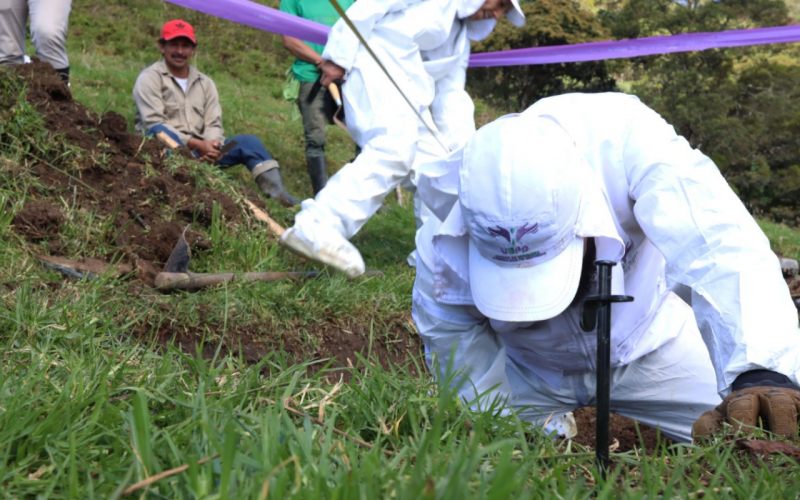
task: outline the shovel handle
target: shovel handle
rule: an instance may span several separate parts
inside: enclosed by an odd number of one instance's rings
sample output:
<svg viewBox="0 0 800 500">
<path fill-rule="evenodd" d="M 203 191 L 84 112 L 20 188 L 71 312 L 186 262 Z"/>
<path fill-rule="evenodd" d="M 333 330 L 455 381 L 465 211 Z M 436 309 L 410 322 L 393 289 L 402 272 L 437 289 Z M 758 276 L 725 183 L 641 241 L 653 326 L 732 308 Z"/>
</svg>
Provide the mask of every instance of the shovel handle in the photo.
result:
<svg viewBox="0 0 800 500">
<path fill-rule="evenodd" d="M 248 281 L 271 282 L 285 279 L 296 280 L 315 277 L 319 274 L 317 270 L 307 272 L 250 272 L 238 274 L 234 273 L 200 274 L 178 273 L 160 272 L 155 279 L 155 287 L 164 292 L 179 290 L 194 291 L 236 280 Z"/>
<path fill-rule="evenodd" d="M 235 273 L 200 274 L 160 272 L 155 279 L 155 287 L 162 292 L 169 292 L 178 290 L 191 291 L 196 291 L 236 280 L 247 281 L 270 282 L 287 279 L 294 281 L 309 278 L 314 278 L 327 273 L 323 271 L 292 271 L 288 272 L 248 272 L 239 274 Z M 383 277 L 383 271 L 368 271 L 363 275 Z"/>
<path fill-rule="evenodd" d="M 342 101 L 338 86 L 336 83 L 332 82 L 328 87 L 329 91 L 337 106 L 341 106 L 342 105 Z"/>
<path fill-rule="evenodd" d="M 243 199 L 248 206 L 256 219 L 265 223 L 266 223 L 272 232 L 279 237 L 282 236 L 285 231 L 285 229 L 273 219 L 270 217 L 262 210 L 255 205 L 248 199 Z"/>
<path fill-rule="evenodd" d="M 156 134 L 157 139 L 169 148 L 173 150 L 176 150 L 181 146 L 167 134 L 162 131 Z"/>
</svg>

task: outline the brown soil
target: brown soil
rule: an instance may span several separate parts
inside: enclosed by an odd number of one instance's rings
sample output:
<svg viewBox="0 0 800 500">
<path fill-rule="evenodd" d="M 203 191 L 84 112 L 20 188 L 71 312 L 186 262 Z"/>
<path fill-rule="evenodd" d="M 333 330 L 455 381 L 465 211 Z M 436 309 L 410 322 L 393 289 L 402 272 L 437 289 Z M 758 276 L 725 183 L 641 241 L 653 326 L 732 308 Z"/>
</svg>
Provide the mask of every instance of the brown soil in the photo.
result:
<svg viewBox="0 0 800 500">
<path fill-rule="evenodd" d="M 326 378 L 330 381 L 338 381 L 341 376 L 348 382 L 353 374 L 350 370 L 336 370 L 340 368 L 356 367 L 362 372 L 365 368 L 355 354 L 387 368 L 405 366 L 405 372 L 413 377 L 418 374 L 415 365 L 406 363 L 413 357 L 418 357 L 422 352 L 422 345 L 419 337 L 402 326 L 405 317 L 398 317 L 396 322 L 390 321 L 386 334 L 392 342 L 377 341 L 370 343 L 369 328 L 354 322 L 338 322 L 332 319 L 320 324 L 313 334 L 317 341 L 315 350 L 309 349 L 308 343 L 299 338 L 296 328 L 288 327 L 279 332 L 265 332 L 263 323 L 236 327 L 235 334 L 221 349 L 221 355 L 232 353 L 250 363 L 257 364 L 276 350 L 291 363 L 297 363 L 312 359 L 318 361 L 308 366 L 307 374 L 312 376 L 327 366 Z M 176 323 L 164 323 L 159 326 L 157 340 L 162 344 L 173 343 L 184 351 L 193 355 L 197 352 L 195 347 L 208 325 L 187 326 Z M 201 355 L 209 360 L 215 353 L 218 345 L 208 342 L 201 347 Z M 263 371 L 271 370 L 268 365 Z"/>
<path fill-rule="evenodd" d="M 619 445 L 615 452 L 622 452 L 645 448 L 645 452 L 649 454 L 656 452 L 661 446 L 660 442 L 664 442 L 668 445 L 675 442 L 661 435 L 660 440 L 656 429 L 636 422 L 635 420 L 612 413 L 610 424 L 610 443 L 613 447 L 616 439 Z M 573 440 L 586 448 L 595 449 L 596 413 L 594 407 L 583 407 L 575 410 L 574 415 L 578 430 L 578 434 Z M 638 436 L 641 432 L 641 442 Z"/>
<path fill-rule="evenodd" d="M 786 280 L 790 290 L 791 295 L 794 297 L 800 295 L 800 276 L 796 276 L 790 278 Z"/>
<path fill-rule="evenodd" d="M 57 237 L 59 233 L 59 228 L 65 219 L 58 206 L 48 200 L 38 200 L 27 203 L 23 209 L 18 212 L 13 219 L 13 223 L 16 229 L 20 232 L 30 241 L 34 241 L 50 237 Z"/>
<path fill-rule="evenodd" d="M 15 67 L 15 71 L 23 77 L 28 87 L 27 99 L 44 117 L 47 129 L 52 133 L 61 134 L 67 143 L 82 150 L 70 163 L 54 154 L 52 158 L 30 158 L 35 163 L 31 171 L 47 189 L 46 198 L 55 199 L 60 195 L 76 205 L 69 208 L 82 208 L 105 217 L 113 217 L 116 239 L 108 242 L 117 249 L 107 258 L 111 260 L 120 254 L 123 260 L 132 265 L 138 260 L 157 266 L 165 262 L 184 227 L 189 223 L 207 227 L 211 223 L 213 203 L 219 204 L 224 219 L 235 221 L 241 218 L 240 207 L 226 194 L 197 187 L 189 168 L 182 166 L 171 172 L 167 168 L 165 150 L 159 143 L 128 132 L 125 118 L 111 110 L 99 116 L 73 100 L 69 89 L 56 75 L 48 63 L 35 62 Z M 46 238 L 58 238 L 58 226 L 65 220 L 58 206 L 48 201 L 29 202 L 14 218 L 15 228 L 31 242 Z M 186 235 L 190 244 L 201 249 L 210 247 L 191 231 Z M 266 206 L 257 196 L 249 196 L 250 200 L 262 209 Z M 60 254 L 60 245 L 56 242 L 48 246 L 53 254 Z"/>
<path fill-rule="evenodd" d="M 28 100 L 44 118 L 46 127 L 52 134 L 60 134 L 71 147 L 71 155 L 53 153 L 47 158 L 30 157 L 25 169 L 18 165 L 1 164 L 3 174 L 35 175 L 43 188 L 29 194 L 36 200 L 28 202 L 13 218 L 14 228 L 31 243 L 47 240 L 46 247 L 56 263 L 79 257 L 64 254 L 59 231 L 66 221 L 65 210 L 87 210 L 114 221 L 114 241 L 105 242 L 115 250 L 105 257 L 127 272 L 132 268 L 141 282 L 150 286 L 171 252 L 185 226 L 190 223 L 205 227 L 210 226 L 214 202 L 220 206 L 222 217 L 231 222 L 241 220 L 241 208 L 226 194 L 198 187 L 189 168 L 167 160 L 163 145 L 154 140 L 145 140 L 138 134 L 129 133 L 125 118 L 111 110 L 98 116 L 73 99 L 69 88 L 58 78 L 50 65 L 36 61 L 13 69 L 26 80 Z M 222 354 L 233 353 L 252 363 L 257 363 L 273 351 L 279 351 L 294 363 L 309 359 L 329 359 L 333 368 L 359 365 L 356 352 L 383 365 L 401 365 L 421 352 L 420 338 L 403 326 L 407 319 L 406 315 L 388 324 L 380 338 L 388 337 L 392 343 L 370 342 L 369 327 L 338 318 L 324 318 L 313 334 L 314 342 L 299 338 L 298 328 L 285 324 L 281 332 L 266 331 L 265 324 L 237 325 L 225 337 Z M 193 356 L 197 345 L 209 331 L 222 331 L 218 321 L 204 318 L 205 310 L 200 308 L 200 320 L 191 325 L 171 312 L 176 307 L 170 303 L 159 303 L 162 316 L 175 318 L 155 325 L 146 320 L 135 328 L 133 334 L 151 342 L 154 331 L 160 344 L 174 343 Z M 187 240 L 194 251 L 211 248 L 199 233 L 188 231 Z M 214 355 L 219 345 L 215 342 L 204 342 L 200 355 L 209 358 Z M 143 291 L 142 283 L 128 282 L 127 293 L 136 295 Z M 247 197 L 257 208 L 267 208 L 258 196 L 249 191 Z M 309 367 L 309 373 L 316 373 L 326 364 L 321 362 Z M 93 263 L 81 259 L 82 267 Z M 339 378 L 335 371 L 330 377 Z"/>
</svg>

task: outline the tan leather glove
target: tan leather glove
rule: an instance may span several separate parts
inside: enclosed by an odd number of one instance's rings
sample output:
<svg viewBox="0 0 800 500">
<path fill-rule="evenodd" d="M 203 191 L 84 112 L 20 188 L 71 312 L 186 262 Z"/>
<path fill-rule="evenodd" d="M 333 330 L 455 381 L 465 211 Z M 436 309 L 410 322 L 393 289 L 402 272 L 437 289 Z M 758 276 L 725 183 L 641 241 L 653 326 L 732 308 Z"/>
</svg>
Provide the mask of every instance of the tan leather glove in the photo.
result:
<svg viewBox="0 0 800 500">
<path fill-rule="evenodd" d="M 694 423 L 692 433 L 694 439 L 712 435 L 720 430 L 724 422 L 728 423 L 737 431 L 742 425 L 754 427 L 762 425 L 764 429 L 781 436 L 788 438 L 796 438 L 798 427 L 798 413 L 800 413 L 800 391 L 782 387 L 762 386 L 743 389 L 734 392 L 728 396 L 713 410 L 706 412 Z"/>
</svg>

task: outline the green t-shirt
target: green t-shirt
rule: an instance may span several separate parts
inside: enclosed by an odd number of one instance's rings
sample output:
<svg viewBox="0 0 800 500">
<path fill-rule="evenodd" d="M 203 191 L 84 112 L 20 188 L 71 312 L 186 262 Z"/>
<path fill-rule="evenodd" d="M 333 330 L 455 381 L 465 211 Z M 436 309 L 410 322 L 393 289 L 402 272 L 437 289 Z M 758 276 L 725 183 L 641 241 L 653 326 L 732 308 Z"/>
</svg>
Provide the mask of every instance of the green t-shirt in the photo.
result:
<svg viewBox="0 0 800 500">
<path fill-rule="evenodd" d="M 280 5 L 280 10 L 293 15 L 329 26 L 333 26 L 339 19 L 339 15 L 328 0 L 281 0 Z M 296 59 L 292 67 L 296 80 L 303 82 L 315 82 L 318 78 L 320 74 L 315 65 L 298 59 Z M 316 51 L 317 53 L 322 54 L 325 46 L 318 44 L 304 42 Z M 346 11 L 354 2 L 354 0 L 339 0 L 340 6 Z"/>
</svg>

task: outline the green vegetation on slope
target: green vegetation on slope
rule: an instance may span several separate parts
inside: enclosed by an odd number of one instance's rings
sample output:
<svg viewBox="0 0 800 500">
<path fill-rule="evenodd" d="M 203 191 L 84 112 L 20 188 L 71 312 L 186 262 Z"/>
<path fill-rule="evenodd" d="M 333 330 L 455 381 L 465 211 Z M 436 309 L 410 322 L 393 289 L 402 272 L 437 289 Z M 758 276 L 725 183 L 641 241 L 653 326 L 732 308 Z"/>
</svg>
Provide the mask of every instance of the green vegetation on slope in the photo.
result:
<svg viewBox="0 0 800 500">
<path fill-rule="evenodd" d="M 553 442 L 511 417 L 472 412 L 430 381 L 414 348 L 408 365 L 387 367 L 364 358 L 380 348 L 409 349 L 395 331 L 413 331 L 409 313 L 413 271 L 403 263 L 413 244 L 413 214 L 391 201 L 354 241 L 364 252 L 368 267 L 384 269 L 388 277 L 351 283 L 339 277 L 302 283 L 237 284 L 201 293 L 164 296 L 135 289 L 131 282 L 105 277 L 90 281 L 70 280 L 41 268 L 32 256 L 47 249 L 47 241 L 27 243 L 12 226 L 13 216 L 29 201 L 50 196 L 63 208 L 65 241 L 75 257 L 106 255 L 109 225 L 88 207 L 74 207 L 69 194 L 48 192 L 30 172 L 42 158 L 54 155 L 68 163 L 81 153 L 46 133 L 41 117 L 18 97 L 20 90 L 11 78 L 0 78 L 0 135 L 11 139 L 0 144 L 0 339 L 0 498 L 119 498 L 132 483 L 185 464 L 189 469 L 136 492 L 128 498 L 409 498 L 591 498 L 597 479 L 593 474 L 593 455 L 574 445 Z M 219 84 L 227 133 L 257 133 L 279 159 L 295 193 L 310 194 L 303 163 L 301 125 L 288 119 L 288 107 L 277 95 L 288 60 L 275 37 L 151 0 L 75 1 L 69 43 L 75 96 L 96 112 L 113 109 L 132 119 L 131 87 L 138 72 L 159 57 L 154 42 L 163 21 L 179 16 L 195 24 L 201 44 L 197 65 Z M 797 468 L 789 459 L 751 460 L 733 453 L 728 442 L 701 449 L 683 445 L 652 459 L 636 453 L 613 454 L 618 469 L 607 483 L 599 483 L 597 498 L 688 498 L 691 494 L 743 498 L 795 498 L 800 492 Z M 230 224 L 217 217 L 202 233 L 214 246 L 196 255 L 192 270 L 285 270 L 308 266 L 277 248 L 273 237 L 256 223 Z M 364 339 L 364 357 L 352 356 L 353 368 L 330 367 L 323 371 L 292 359 L 279 347 L 287 331 L 306 347 L 300 351 L 312 356 L 325 346 L 319 331 L 353 324 L 364 330 L 350 334 Z M 241 191 L 251 182 L 243 169 L 223 172 L 195 164 L 190 174 L 224 192 Z M 784 254 L 800 257 L 800 234 L 767 222 L 763 227 Z M 331 127 L 330 163 L 337 166 L 349 159 L 353 147 L 345 136 Z M 255 365 L 236 347 L 244 335 L 270 351 Z M 186 335 L 183 349 L 160 344 L 163 332 Z M 268 201 L 271 213 L 288 226 L 292 213 Z M 483 122 L 498 112 L 479 105 Z M 371 451 L 339 432 L 373 443 Z M 283 409 L 284 405 L 309 414 L 305 419 Z M 192 350 L 191 343 L 204 340 L 206 347 Z M 220 455 L 199 466 L 197 459 Z M 334 384 L 344 374 L 350 382 Z"/>
</svg>

